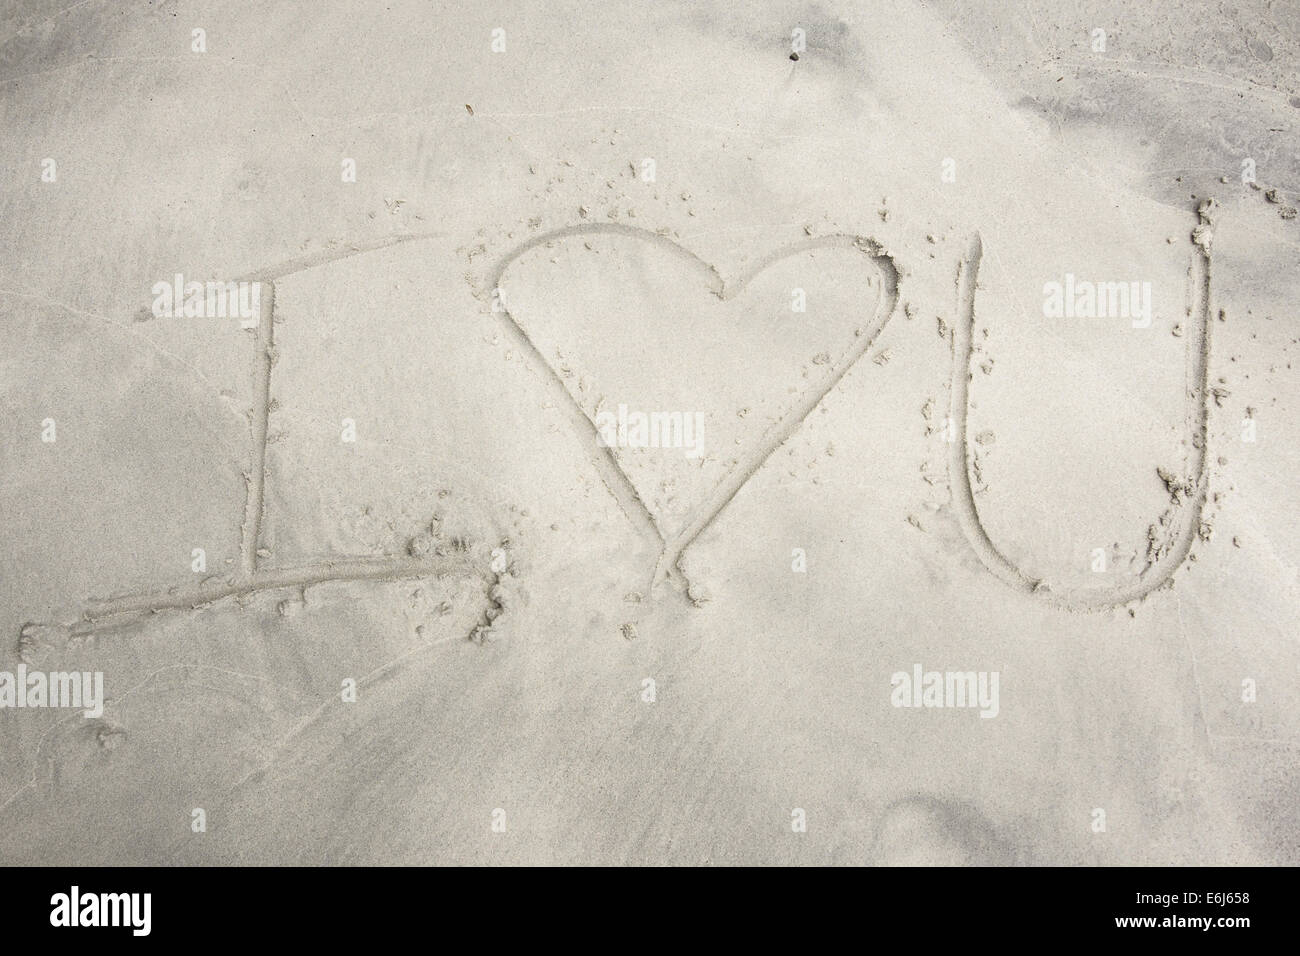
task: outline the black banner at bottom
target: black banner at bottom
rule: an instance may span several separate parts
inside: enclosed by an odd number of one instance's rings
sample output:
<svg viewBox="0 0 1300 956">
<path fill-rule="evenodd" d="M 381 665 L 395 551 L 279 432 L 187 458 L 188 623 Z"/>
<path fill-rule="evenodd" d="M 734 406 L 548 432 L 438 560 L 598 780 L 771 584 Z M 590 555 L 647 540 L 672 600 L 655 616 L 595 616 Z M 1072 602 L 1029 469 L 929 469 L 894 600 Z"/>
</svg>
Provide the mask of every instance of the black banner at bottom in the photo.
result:
<svg viewBox="0 0 1300 956">
<path fill-rule="evenodd" d="M 806 941 L 808 934 L 885 940 L 899 931 L 918 944 L 949 940 L 983 946 L 1019 941 L 1132 938 L 1139 944 L 1204 940 L 1223 947 L 1287 934 L 1293 870 L 1244 868 L 971 869 L 839 871 L 729 871 L 723 879 L 708 873 L 601 873 L 598 882 L 582 871 L 538 874 L 529 870 L 444 872 L 433 869 L 229 868 L 12 868 L 5 870 L 8 942 L 58 943 L 58 937 L 76 935 L 78 944 L 113 938 L 127 945 L 149 941 L 337 943 L 362 931 L 369 943 L 408 938 L 436 920 L 450 929 L 503 928 L 566 937 L 596 927 L 608 927 L 617 946 L 620 923 L 631 936 L 723 931 L 730 946 L 751 937 L 768 943 L 783 930 Z"/>
</svg>

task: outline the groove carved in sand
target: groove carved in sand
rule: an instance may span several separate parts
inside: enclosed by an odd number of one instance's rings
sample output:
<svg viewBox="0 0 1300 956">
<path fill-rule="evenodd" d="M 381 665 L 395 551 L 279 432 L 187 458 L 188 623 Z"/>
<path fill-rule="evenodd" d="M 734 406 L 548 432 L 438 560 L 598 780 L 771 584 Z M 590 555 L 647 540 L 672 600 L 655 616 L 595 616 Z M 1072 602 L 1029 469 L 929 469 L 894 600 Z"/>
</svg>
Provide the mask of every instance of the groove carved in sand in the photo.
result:
<svg viewBox="0 0 1300 956">
<path fill-rule="evenodd" d="M 1118 607 L 1141 599 L 1168 583 L 1188 556 L 1198 530 L 1207 495 L 1208 381 L 1211 275 L 1210 235 L 1212 199 L 1201 205 L 1199 227 L 1194 235 L 1195 322 L 1189 323 L 1187 339 L 1187 406 L 1184 424 L 1190 445 L 1186 466 L 1188 497 L 1176 517 L 1180 522 L 1166 545 L 1159 548 L 1133 582 L 1108 588 L 1053 589 L 1045 580 L 1034 578 L 1012 563 L 993 543 L 980 517 L 971 482 L 968 420 L 974 316 L 978 274 L 983 251 L 981 238 L 977 232 L 957 270 L 958 316 L 952 336 L 953 359 L 950 398 L 955 435 L 949 446 L 949 470 L 953 509 L 967 541 L 986 568 L 1001 581 L 1016 590 L 1069 610 L 1094 611 Z"/>
<path fill-rule="evenodd" d="M 870 237 L 840 234 L 810 239 L 774 250 L 736 280 L 727 283 L 712 266 L 668 238 L 647 230 L 614 223 L 573 225 L 536 236 L 505 255 L 492 272 L 490 288 L 498 288 L 509 266 L 534 247 L 566 237 L 597 233 L 623 235 L 659 245 L 681 259 L 700 276 L 706 289 L 725 302 L 739 295 L 758 274 L 777 261 L 811 249 L 832 248 L 857 249 L 870 259 L 881 279 L 882 291 L 872 320 L 830 366 L 822 383 L 794 399 L 751 449 L 742 454 L 678 533 L 666 537 L 617 460 L 613 450 L 599 443 L 597 428 L 569 391 L 559 373 L 543 355 L 507 308 L 501 312 L 509 336 L 546 371 L 546 380 L 577 434 L 587 442 L 591 457 L 605 485 L 655 557 L 650 587 L 666 580 L 690 588 L 679 562 L 685 550 L 714 520 L 762 465 L 791 435 L 871 346 L 897 305 L 899 274 L 890 255 Z M 241 526 L 240 568 L 234 576 L 191 586 L 132 594 L 87 603 L 77 619 L 59 624 L 28 624 L 23 627 L 21 646 L 25 652 L 59 634 L 65 640 L 129 628 L 156 613 L 191 610 L 227 598 L 243 598 L 263 591 L 306 587 L 327 581 L 376 581 L 456 574 L 488 578 L 487 572 L 464 559 L 413 560 L 402 558 L 346 557 L 298 569 L 261 571 L 258 556 L 265 503 L 266 451 L 272 373 L 275 362 L 274 327 L 275 280 L 327 263 L 408 242 L 441 236 L 431 233 L 402 235 L 363 244 L 355 244 L 288 261 L 250 273 L 244 280 L 262 283 L 262 310 L 255 332 L 253 364 L 254 402 L 250 418 L 250 451 L 244 519 Z"/>
<path fill-rule="evenodd" d="M 261 311 L 254 331 L 253 374 L 253 404 L 250 414 L 249 470 L 245 473 L 246 497 L 241 533 L 239 570 L 227 577 L 207 579 L 198 584 L 88 600 L 76 618 L 59 623 L 27 623 L 20 628 L 19 655 L 25 661 L 41 649 L 87 636 L 127 630 L 157 613 L 194 610 L 227 598 L 241 600 L 261 592 L 288 589 L 303 589 L 327 582 L 390 581 L 451 576 L 478 577 L 488 586 L 494 579 L 486 566 L 478 567 L 466 556 L 411 558 L 391 556 L 344 556 L 299 568 L 264 570 L 259 567 L 259 552 L 265 504 L 266 455 L 271 397 L 271 378 L 276 359 L 274 340 L 274 279 L 342 258 L 428 236 L 411 234 L 361 247 L 351 246 L 325 254 L 292 261 L 257 272 L 244 281 L 259 282 Z"/>
<path fill-rule="evenodd" d="M 615 223 L 595 223 L 562 228 L 534 237 L 505 256 L 491 274 L 489 288 L 500 289 L 507 269 L 529 250 L 549 242 L 579 235 L 608 234 L 626 236 L 657 245 L 681 259 L 701 278 L 707 290 L 725 302 L 738 296 L 757 275 L 774 263 L 807 250 L 830 248 L 856 249 L 868 257 L 881 277 L 882 291 L 873 317 L 844 353 L 835 360 L 821 384 L 803 393 L 785 408 L 777 422 L 749 449 L 744 451 L 703 503 L 688 518 L 682 531 L 666 537 L 618 461 L 613 449 L 601 444 L 595 424 L 568 389 L 559 371 L 548 361 L 506 305 L 500 313 L 515 344 L 546 371 L 547 384 L 575 430 L 584 441 L 604 483 L 655 558 L 650 588 L 663 581 L 672 581 L 691 591 L 679 561 L 687 547 L 710 525 L 766 460 L 781 446 L 870 347 L 893 313 L 897 301 L 899 275 L 891 256 L 872 238 L 839 233 L 798 242 L 773 251 L 733 282 L 726 282 L 714 267 L 670 239 L 650 231 Z"/>
</svg>

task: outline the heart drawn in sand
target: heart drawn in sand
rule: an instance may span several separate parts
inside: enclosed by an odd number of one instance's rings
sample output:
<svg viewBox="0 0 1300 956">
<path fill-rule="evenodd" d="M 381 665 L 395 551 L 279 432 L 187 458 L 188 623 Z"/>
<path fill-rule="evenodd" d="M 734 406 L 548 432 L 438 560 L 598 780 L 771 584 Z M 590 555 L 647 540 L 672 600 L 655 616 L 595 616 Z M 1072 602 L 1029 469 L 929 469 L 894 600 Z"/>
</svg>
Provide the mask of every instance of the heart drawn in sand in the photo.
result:
<svg viewBox="0 0 1300 956">
<path fill-rule="evenodd" d="M 656 556 L 651 586 L 666 578 L 682 580 L 679 557 L 872 344 L 894 312 L 899 276 L 890 256 L 870 238 L 840 234 L 805 240 L 770 252 L 733 280 L 665 236 L 619 224 L 593 224 L 564 228 L 536 237 L 501 261 L 493 275 L 494 307 L 521 348 L 543 368 L 556 402 L 588 445 L 603 481 Z"/>
</svg>

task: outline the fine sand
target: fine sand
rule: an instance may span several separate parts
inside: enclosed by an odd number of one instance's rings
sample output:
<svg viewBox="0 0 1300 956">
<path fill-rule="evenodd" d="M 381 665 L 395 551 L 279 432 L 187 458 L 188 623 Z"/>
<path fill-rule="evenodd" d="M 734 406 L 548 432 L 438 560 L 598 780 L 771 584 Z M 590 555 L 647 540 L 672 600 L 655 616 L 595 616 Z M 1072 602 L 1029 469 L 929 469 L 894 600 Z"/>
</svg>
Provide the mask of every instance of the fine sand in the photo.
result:
<svg viewBox="0 0 1300 956">
<path fill-rule="evenodd" d="M 470 3 L 9 2 L 0 6 L 0 399 L 1 403 L 0 673 L 103 673 L 102 713 L 13 702 L 0 710 L 0 862 L 8 864 L 1300 864 L 1300 367 L 1300 9 L 1256 0 L 1226 9 L 1199 4 L 930 2 Z M 155 284 L 245 282 L 258 303 L 248 317 L 159 315 Z M 909 684 L 924 673 L 966 675 L 997 699 L 957 701 Z"/>
</svg>

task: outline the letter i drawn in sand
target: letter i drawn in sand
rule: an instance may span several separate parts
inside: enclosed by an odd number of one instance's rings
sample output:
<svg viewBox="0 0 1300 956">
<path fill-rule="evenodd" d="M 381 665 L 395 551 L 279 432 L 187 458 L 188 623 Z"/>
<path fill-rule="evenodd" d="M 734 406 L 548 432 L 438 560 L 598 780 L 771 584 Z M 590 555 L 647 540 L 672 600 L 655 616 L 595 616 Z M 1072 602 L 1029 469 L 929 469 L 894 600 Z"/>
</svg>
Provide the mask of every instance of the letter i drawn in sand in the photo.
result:
<svg viewBox="0 0 1300 956">
<path fill-rule="evenodd" d="M 253 388 L 245 504 L 242 524 L 239 568 L 231 575 L 206 580 L 195 586 L 182 586 L 87 600 L 72 618 L 53 623 L 27 623 L 21 628 L 20 655 L 26 662 L 46 647 L 66 646 L 70 640 L 133 629 L 156 613 L 190 611 L 229 598 L 241 599 L 264 591 L 300 590 L 326 582 L 388 581 L 456 576 L 481 580 L 486 587 L 493 581 L 487 566 L 480 567 L 465 553 L 416 557 L 388 556 L 344 556 L 299 567 L 263 569 L 260 539 L 265 505 L 266 453 L 272 377 L 277 355 L 274 340 L 275 279 L 322 263 L 414 239 L 438 237 L 432 234 L 398 236 L 316 256 L 295 260 L 255 273 L 242 281 L 259 282 L 261 307 L 254 333 Z"/>
</svg>

